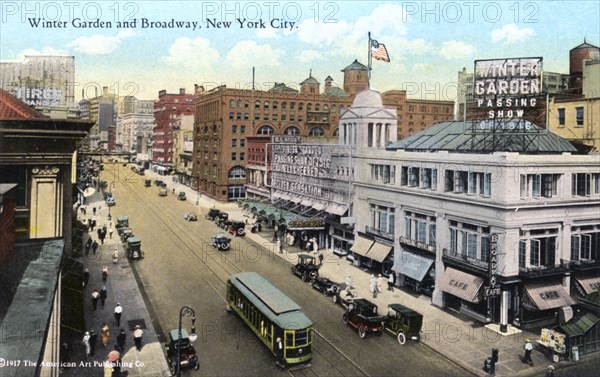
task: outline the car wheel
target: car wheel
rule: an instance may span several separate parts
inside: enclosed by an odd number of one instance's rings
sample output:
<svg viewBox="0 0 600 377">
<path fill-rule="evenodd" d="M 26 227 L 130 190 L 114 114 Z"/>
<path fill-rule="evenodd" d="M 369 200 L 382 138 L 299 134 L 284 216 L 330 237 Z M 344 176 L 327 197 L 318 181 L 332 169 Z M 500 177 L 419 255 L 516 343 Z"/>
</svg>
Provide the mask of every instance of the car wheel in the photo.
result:
<svg viewBox="0 0 600 377">
<path fill-rule="evenodd" d="M 363 339 L 366 337 L 367 332 L 365 327 L 361 325 L 361 326 L 358 327 L 358 333 L 360 338 Z"/>
<path fill-rule="evenodd" d="M 200 365 L 199 364 L 199 360 L 198 360 L 195 365 L 194 368 L 194 370 L 198 370 Z"/>
<path fill-rule="evenodd" d="M 318 272 L 316 271 L 311 271 L 309 274 L 310 278 L 312 279 L 316 279 L 318 276 Z"/>
<path fill-rule="evenodd" d="M 170 366 L 170 371 L 172 376 L 175 376 L 177 372 L 176 370 L 176 366 L 175 363 L 171 363 Z"/>
<path fill-rule="evenodd" d="M 342 320 L 344 324 L 348 324 L 349 320 L 349 317 L 347 312 L 343 314 L 342 319 Z"/>
<path fill-rule="evenodd" d="M 245 230 L 244 228 L 240 228 L 237 230 L 237 234 L 239 235 L 243 235 L 245 234 Z"/>
<path fill-rule="evenodd" d="M 333 303 L 336 304 L 338 303 L 339 299 L 338 295 L 336 294 L 334 294 L 332 298 Z"/>
<path fill-rule="evenodd" d="M 336 285 L 333 285 L 330 290 L 335 296 L 338 293 L 339 289 L 340 288 Z"/>
<path fill-rule="evenodd" d="M 222 250 L 226 250 L 229 249 L 229 245 L 230 247 L 229 243 L 222 243 L 220 246 L 220 247 Z"/>
<path fill-rule="evenodd" d="M 404 333 L 403 332 L 399 332 L 397 335 L 397 339 L 400 344 L 403 345 L 406 343 L 406 337 Z"/>
<path fill-rule="evenodd" d="M 307 273 L 303 273 L 301 279 L 303 282 L 307 282 L 309 279 L 308 275 Z"/>
</svg>

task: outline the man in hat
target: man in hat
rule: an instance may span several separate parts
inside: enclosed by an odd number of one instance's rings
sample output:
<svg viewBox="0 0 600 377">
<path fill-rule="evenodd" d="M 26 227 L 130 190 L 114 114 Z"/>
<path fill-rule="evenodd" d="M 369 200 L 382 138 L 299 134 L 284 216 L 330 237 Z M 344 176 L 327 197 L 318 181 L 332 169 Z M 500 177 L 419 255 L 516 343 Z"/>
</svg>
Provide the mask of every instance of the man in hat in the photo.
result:
<svg viewBox="0 0 600 377">
<path fill-rule="evenodd" d="M 142 345 L 142 340 L 143 332 L 140 326 L 141 325 L 136 325 L 133 333 L 135 346 L 138 351 L 141 351 Z"/>
<path fill-rule="evenodd" d="M 117 303 L 115 309 L 114 308 L 114 313 L 115 319 L 117 323 L 117 327 L 121 326 L 120 325 L 120 321 L 123 309 L 120 303 Z"/>
<path fill-rule="evenodd" d="M 533 362 L 531 358 L 531 354 L 533 347 L 529 338 L 526 338 L 525 341 L 526 343 L 524 347 L 525 351 L 525 356 L 524 354 L 523 361 L 524 363 L 528 363 L 531 366 L 533 366 Z"/>
<path fill-rule="evenodd" d="M 89 334 L 90 334 L 89 342 L 90 346 L 90 356 L 94 356 L 97 339 L 97 335 L 94 330 L 90 330 Z"/>
<path fill-rule="evenodd" d="M 120 332 L 117 337 L 117 344 L 119 348 L 120 352 L 124 352 L 124 348 L 126 341 L 126 334 L 124 329 L 121 329 Z"/>
<path fill-rule="evenodd" d="M 277 338 L 276 339 L 276 343 L 275 348 L 276 346 L 276 352 L 277 362 L 282 368 L 285 364 L 283 345 L 282 341 L 280 337 L 279 337 Z"/>
</svg>

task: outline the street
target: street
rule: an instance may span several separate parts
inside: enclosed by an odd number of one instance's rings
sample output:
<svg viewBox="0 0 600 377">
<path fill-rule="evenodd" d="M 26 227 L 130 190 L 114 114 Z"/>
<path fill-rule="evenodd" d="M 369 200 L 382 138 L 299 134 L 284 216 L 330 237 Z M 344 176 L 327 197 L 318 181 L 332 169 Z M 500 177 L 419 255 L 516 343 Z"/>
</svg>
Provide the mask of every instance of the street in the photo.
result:
<svg viewBox="0 0 600 377">
<path fill-rule="evenodd" d="M 370 335 L 362 341 L 354 330 L 343 324 L 341 320 L 343 309 L 290 273 L 290 264 L 277 256 L 270 250 L 243 237 L 233 237 L 231 250 L 221 253 L 210 245 L 210 237 L 223 230 L 204 218 L 207 208 L 201 208 L 196 222 L 186 222 L 183 217 L 184 213 L 199 211 L 189 201 L 179 201 L 170 190 L 166 197 L 159 197 L 157 186 L 144 187 L 144 177 L 135 174 L 120 164 L 106 164 L 103 179 L 108 180 L 118 204 L 112 208 L 113 219 L 122 215 L 127 215 L 135 236 L 141 238 L 144 259 L 131 262 L 133 272 L 143 293 L 161 342 L 165 341 L 165 334 L 178 327 L 179 309 L 184 305 L 192 306 L 196 313 L 196 330 L 199 336 L 195 344 L 201 364 L 199 372 L 185 371 L 187 375 L 233 376 L 263 375 L 346 376 L 350 375 L 463 376 L 471 374 L 419 342 L 400 346 L 393 336 L 386 335 Z M 302 307 L 307 316 L 314 322 L 313 358 L 310 368 L 286 371 L 276 366 L 273 355 L 269 351 L 240 319 L 225 310 L 225 282 L 229 275 L 241 271 L 255 271 L 268 279 Z M 183 321 L 183 327 L 190 330 L 191 320 L 187 316 Z M 379 308 L 380 313 L 385 314 L 385 308 Z"/>
</svg>

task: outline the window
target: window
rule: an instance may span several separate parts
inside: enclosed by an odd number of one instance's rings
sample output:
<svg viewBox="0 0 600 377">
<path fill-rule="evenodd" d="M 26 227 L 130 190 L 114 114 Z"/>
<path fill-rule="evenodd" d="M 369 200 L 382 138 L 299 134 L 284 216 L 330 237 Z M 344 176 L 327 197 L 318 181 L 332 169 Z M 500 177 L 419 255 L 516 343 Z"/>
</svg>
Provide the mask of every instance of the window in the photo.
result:
<svg viewBox="0 0 600 377">
<path fill-rule="evenodd" d="M 229 119 L 232 120 L 234 119 L 234 112 L 229 112 Z"/>
<path fill-rule="evenodd" d="M 526 231 L 524 239 L 519 240 L 529 246 L 529 250 L 524 250 L 529 252 L 529 259 L 526 254 L 524 260 L 529 262 L 530 266 L 535 267 L 554 266 L 556 263 L 556 242 L 558 230 L 556 229 L 535 229 L 537 230 Z M 520 254 L 523 246 L 520 245 Z"/>
<path fill-rule="evenodd" d="M 405 237 L 408 239 L 423 243 L 431 246 L 435 246 L 436 238 L 436 220 L 435 216 L 427 215 L 419 213 L 406 211 L 404 216 L 405 226 Z"/>
<path fill-rule="evenodd" d="M 270 135 L 274 133 L 274 129 L 271 126 L 265 125 L 259 128 L 257 132 L 258 135 Z"/>
<path fill-rule="evenodd" d="M 390 183 L 395 183 L 395 166 L 391 165 L 386 165 L 370 164 L 371 168 L 371 179 L 375 181 L 380 181 L 385 184 Z"/>
<path fill-rule="evenodd" d="M 240 161 L 244 161 L 245 159 L 245 152 L 240 152 L 240 153 L 239 157 Z"/>
<path fill-rule="evenodd" d="M 527 175 L 521 175 L 520 180 L 520 192 L 522 198 L 529 197 L 543 197 L 550 198 L 558 194 L 558 183 L 560 178 L 560 174 L 531 174 Z"/>
<path fill-rule="evenodd" d="M 235 134 L 237 131 L 237 125 L 232 125 L 232 131 L 231 129 L 232 134 Z"/>
<path fill-rule="evenodd" d="M 325 134 L 324 130 L 320 127 L 313 127 L 309 132 L 309 136 L 316 137 L 323 137 Z"/>
<path fill-rule="evenodd" d="M 371 218 L 370 225 L 375 231 L 389 235 L 393 237 L 394 233 L 395 215 L 395 209 L 390 207 L 372 204 L 370 206 L 370 212 Z"/>
<path fill-rule="evenodd" d="M 582 107 L 576 107 L 576 125 L 579 126 L 583 126 L 584 122 L 584 108 Z"/>
<path fill-rule="evenodd" d="M 245 134 L 246 125 L 245 127 L 245 125 L 241 125 L 240 128 L 240 132 L 241 134 Z"/>
<path fill-rule="evenodd" d="M 240 139 L 240 147 L 245 147 L 245 139 Z"/>
<path fill-rule="evenodd" d="M 596 225 L 597 226 L 591 226 L 571 227 L 571 260 L 575 261 L 584 260 L 597 260 L 600 252 L 600 226 Z"/>
<path fill-rule="evenodd" d="M 559 126 L 565 126 L 565 109 L 563 108 L 559 108 L 558 111 L 558 122 Z"/>
<path fill-rule="evenodd" d="M 420 169 L 416 167 L 409 167 L 408 170 L 408 176 L 409 178 L 408 183 L 410 187 L 418 187 L 419 185 Z"/>
<path fill-rule="evenodd" d="M 436 190 L 437 182 L 437 169 L 425 168 L 420 170 L 422 171 L 421 176 L 422 188 L 427 189 Z"/>
<path fill-rule="evenodd" d="M 584 173 L 572 173 L 572 196 L 590 196 L 591 192 L 592 174 Z"/>
<path fill-rule="evenodd" d="M 369 123 L 368 126 L 368 147 L 372 147 L 373 145 L 373 123 Z"/>
<path fill-rule="evenodd" d="M 254 106 L 255 109 L 260 109 L 261 105 L 260 101 L 256 100 L 258 101 L 255 101 L 255 105 Z"/>
<path fill-rule="evenodd" d="M 231 160 L 233 161 L 237 160 L 237 154 L 236 152 L 232 152 L 231 155 Z"/>
<path fill-rule="evenodd" d="M 470 259 L 488 262 L 490 254 L 490 244 L 489 240 L 490 228 L 485 226 L 477 225 L 455 221 L 450 221 L 450 243 L 449 247 L 451 255 L 460 255 Z"/>
<path fill-rule="evenodd" d="M 526 260 L 526 241 L 522 240 L 520 240 L 519 243 L 519 267 L 524 268 L 525 268 Z"/>
<path fill-rule="evenodd" d="M 232 98 L 229 102 L 229 106 L 230 108 L 234 108 L 235 106 L 235 102 Z"/>
<path fill-rule="evenodd" d="M 284 134 L 289 135 L 299 135 L 300 133 L 300 129 L 294 126 L 290 126 L 284 130 Z"/>
<path fill-rule="evenodd" d="M 229 179 L 245 179 L 246 177 L 246 171 L 243 167 L 239 166 L 235 166 L 230 169 L 228 176 Z"/>
<path fill-rule="evenodd" d="M 231 141 L 231 145 L 232 147 L 236 147 L 237 145 L 237 139 L 232 139 Z"/>
<path fill-rule="evenodd" d="M 248 120 L 249 118 L 249 114 L 248 112 L 244 112 L 244 120 Z"/>
</svg>

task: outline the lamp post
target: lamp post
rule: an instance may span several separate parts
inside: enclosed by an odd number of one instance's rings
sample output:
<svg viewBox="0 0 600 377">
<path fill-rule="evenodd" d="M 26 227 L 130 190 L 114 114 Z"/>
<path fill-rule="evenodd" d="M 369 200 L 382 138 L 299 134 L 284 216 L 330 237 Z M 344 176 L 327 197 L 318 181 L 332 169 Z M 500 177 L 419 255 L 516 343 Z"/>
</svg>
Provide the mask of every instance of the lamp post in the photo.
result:
<svg viewBox="0 0 600 377">
<path fill-rule="evenodd" d="M 180 310 L 179 317 L 178 337 L 177 344 L 177 374 L 176 372 L 177 377 L 181 377 L 181 367 L 180 363 L 181 349 L 180 345 L 182 337 L 182 320 L 184 316 L 192 316 L 192 323 L 191 332 L 189 335 L 189 341 L 194 342 L 197 338 L 195 331 L 195 311 L 191 307 L 187 306 L 183 306 Z"/>
</svg>

